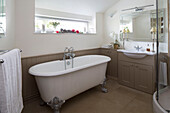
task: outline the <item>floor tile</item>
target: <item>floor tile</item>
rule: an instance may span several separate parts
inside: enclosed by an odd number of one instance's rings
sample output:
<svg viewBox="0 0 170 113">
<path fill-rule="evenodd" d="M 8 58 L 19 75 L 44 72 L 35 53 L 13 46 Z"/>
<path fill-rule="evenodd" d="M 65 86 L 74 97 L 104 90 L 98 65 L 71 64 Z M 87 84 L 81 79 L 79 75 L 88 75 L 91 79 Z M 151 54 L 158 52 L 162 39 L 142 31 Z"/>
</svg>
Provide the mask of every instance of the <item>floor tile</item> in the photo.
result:
<svg viewBox="0 0 170 113">
<path fill-rule="evenodd" d="M 61 109 L 61 113 L 152 113 L 152 95 L 147 94 L 130 88 L 120 85 L 117 81 L 110 79 L 106 81 L 108 82 L 107 83 L 106 88 L 108 89 L 108 93 L 102 93 L 101 91 L 101 87 L 99 86 L 93 88 L 74 97 L 66 101 L 66 103 L 64 103 Z M 24 109 L 22 113 L 53 113 L 53 110 L 48 106 L 39 106 L 40 100 L 41 99 L 25 104 Z"/>
<path fill-rule="evenodd" d="M 124 108 L 122 110 L 120 113 L 153 113 L 152 106 L 145 102 L 135 99 L 131 102 Z"/>
</svg>

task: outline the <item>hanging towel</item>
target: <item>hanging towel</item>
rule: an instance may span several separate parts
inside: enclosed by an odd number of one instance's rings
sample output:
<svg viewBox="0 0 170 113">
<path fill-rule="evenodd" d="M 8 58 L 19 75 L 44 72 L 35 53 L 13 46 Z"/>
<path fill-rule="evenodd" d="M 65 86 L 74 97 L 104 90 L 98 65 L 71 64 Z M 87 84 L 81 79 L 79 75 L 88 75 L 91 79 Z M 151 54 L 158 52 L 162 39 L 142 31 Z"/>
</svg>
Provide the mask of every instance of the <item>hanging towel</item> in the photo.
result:
<svg viewBox="0 0 170 113">
<path fill-rule="evenodd" d="M 0 113 L 21 113 L 21 112 L 23 108 L 22 90 L 22 82 L 21 65 L 21 59 L 20 50 L 18 49 L 14 49 L 2 55 L 0 55 L 0 59 L 3 59 L 4 61 L 4 63 L 0 63 Z"/>
<path fill-rule="evenodd" d="M 160 62 L 159 76 L 159 83 L 162 85 L 167 86 L 167 63 L 163 62 Z"/>
</svg>

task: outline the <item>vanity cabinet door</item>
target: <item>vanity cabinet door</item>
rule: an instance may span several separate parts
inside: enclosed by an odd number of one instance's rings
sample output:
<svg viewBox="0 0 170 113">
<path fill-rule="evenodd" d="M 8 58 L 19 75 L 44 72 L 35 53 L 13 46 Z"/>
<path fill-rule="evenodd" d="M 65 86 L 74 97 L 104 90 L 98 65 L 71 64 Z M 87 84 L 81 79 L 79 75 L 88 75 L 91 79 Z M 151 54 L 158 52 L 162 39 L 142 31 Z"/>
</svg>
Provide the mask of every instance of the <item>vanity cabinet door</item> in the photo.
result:
<svg viewBox="0 0 170 113">
<path fill-rule="evenodd" d="M 152 93 L 152 77 L 153 71 L 152 66 L 143 65 L 139 64 L 135 64 L 135 88 L 137 89 L 145 92 Z"/>
<path fill-rule="evenodd" d="M 118 74 L 119 74 L 118 78 L 120 83 L 127 86 L 134 88 L 135 82 L 135 76 L 134 78 L 135 73 L 134 68 L 134 64 L 129 62 L 119 61 Z"/>
</svg>

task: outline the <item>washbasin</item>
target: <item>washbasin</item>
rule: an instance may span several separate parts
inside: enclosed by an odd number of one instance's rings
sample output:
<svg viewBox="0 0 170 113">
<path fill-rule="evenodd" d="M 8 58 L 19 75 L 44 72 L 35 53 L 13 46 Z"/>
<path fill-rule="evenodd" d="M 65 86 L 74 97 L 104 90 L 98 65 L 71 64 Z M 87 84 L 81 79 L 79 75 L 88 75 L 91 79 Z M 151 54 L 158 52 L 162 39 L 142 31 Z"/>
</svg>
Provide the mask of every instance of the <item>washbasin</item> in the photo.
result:
<svg viewBox="0 0 170 113">
<path fill-rule="evenodd" d="M 154 52 L 141 51 L 131 50 L 118 50 L 116 51 L 121 52 L 128 57 L 138 59 L 143 58 L 147 56 L 151 56 L 157 54 Z"/>
</svg>

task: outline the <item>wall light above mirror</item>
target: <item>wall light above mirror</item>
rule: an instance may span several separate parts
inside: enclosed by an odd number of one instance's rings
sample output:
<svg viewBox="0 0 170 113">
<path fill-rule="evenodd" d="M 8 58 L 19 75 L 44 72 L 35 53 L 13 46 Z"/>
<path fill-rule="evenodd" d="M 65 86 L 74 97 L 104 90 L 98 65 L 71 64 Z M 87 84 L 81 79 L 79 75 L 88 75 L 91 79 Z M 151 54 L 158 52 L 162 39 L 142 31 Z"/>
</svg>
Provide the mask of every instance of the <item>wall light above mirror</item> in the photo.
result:
<svg viewBox="0 0 170 113">
<path fill-rule="evenodd" d="M 6 29 L 6 14 L 5 11 L 6 13 L 5 8 L 5 0 L 0 0 L 0 38 L 5 37 Z"/>
<path fill-rule="evenodd" d="M 88 0 L 35 0 L 35 33 L 69 33 L 88 34 L 96 34 L 96 13 L 102 13 L 114 3 L 118 0 L 92 0 L 94 1 Z"/>
</svg>

